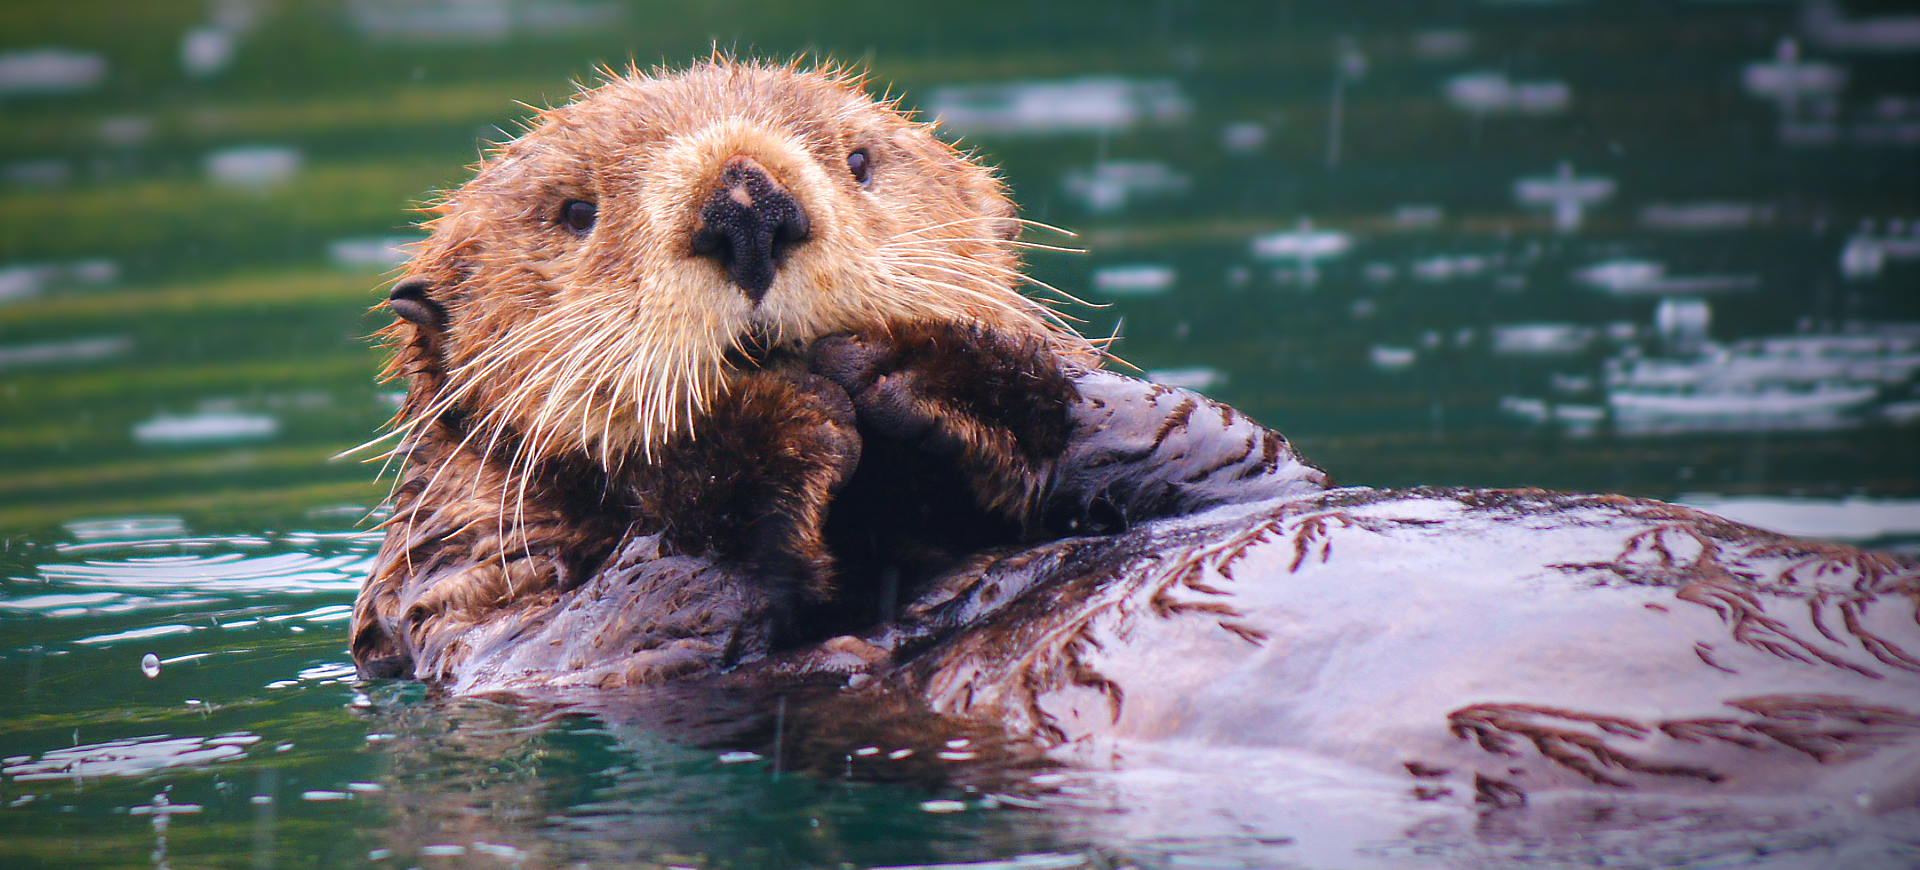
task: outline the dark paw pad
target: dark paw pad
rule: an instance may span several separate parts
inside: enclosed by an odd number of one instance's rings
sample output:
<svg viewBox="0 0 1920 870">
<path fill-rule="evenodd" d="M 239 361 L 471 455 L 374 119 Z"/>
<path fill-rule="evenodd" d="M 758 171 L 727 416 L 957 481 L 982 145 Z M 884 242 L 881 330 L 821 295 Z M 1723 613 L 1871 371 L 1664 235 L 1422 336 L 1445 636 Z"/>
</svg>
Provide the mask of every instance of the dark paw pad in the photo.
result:
<svg viewBox="0 0 1920 870">
<path fill-rule="evenodd" d="M 872 386 L 861 392 L 853 400 L 859 409 L 862 420 L 878 434 L 891 438 L 910 440 L 926 437 L 939 421 L 937 409 L 931 406 L 918 389 L 918 379 L 913 372 L 897 372 L 879 377 Z"/>
<path fill-rule="evenodd" d="M 809 361 L 812 371 L 827 378 L 851 395 L 866 390 L 882 372 L 882 367 L 894 353 L 894 348 L 886 340 L 875 337 L 850 334 L 839 334 L 821 338 L 813 343 Z"/>
</svg>

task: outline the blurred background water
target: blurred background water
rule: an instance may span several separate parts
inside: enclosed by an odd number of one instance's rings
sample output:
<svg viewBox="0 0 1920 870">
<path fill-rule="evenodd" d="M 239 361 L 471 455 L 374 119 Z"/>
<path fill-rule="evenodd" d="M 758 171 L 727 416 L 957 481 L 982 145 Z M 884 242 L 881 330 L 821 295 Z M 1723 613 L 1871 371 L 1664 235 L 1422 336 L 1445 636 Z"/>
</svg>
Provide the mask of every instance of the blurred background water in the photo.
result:
<svg viewBox="0 0 1920 870">
<path fill-rule="evenodd" d="M 354 683 L 344 647 L 347 608 L 377 539 L 377 467 L 329 457 L 374 435 L 395 406 L 367 337 L 384 319 L 370 312 L 423 204 L 536 107 L 563 101 L 603 65 L 682 63 L 712 50 L 853 61 L 1004 171 L 1027 217 L 1075 230 L 1085 255 L 1035 255 L 1035 277 L 1104 307 L 1074 312 L 1153 378 L 1203 390 L 1278 428 L 1344 484 L 1537 486 L 1683 499 L 1771 528 L 1915 551 L 1920 517 L 1920 15 L 1904 2 L 1686 0 L 1204 3 L 974 0 L 965 4 L 628 3 L 611 0 L 226 0 L 154 3 L 12 0 L 0 8 L 0 713 L 0 862 L 10 866 L 245 866 L 626 863 L 829 866 L 1035 857 L 1008 866 L 1092 866 L 1071 823 L 957 791 L 770 775 L 766 764 L 619 732 L 601 720 Z M 1150 865 L 1196 856 L 1178 844 L 1129 856 Z"/>
</svg>

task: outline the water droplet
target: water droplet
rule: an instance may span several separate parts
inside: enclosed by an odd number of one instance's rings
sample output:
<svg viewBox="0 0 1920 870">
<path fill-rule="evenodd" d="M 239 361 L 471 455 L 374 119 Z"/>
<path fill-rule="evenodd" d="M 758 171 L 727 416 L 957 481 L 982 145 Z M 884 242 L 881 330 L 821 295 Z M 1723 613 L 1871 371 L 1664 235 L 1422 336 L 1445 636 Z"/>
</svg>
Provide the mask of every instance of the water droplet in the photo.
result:
<svg viewBox="0 0 1920 870">
<path fill-rule="evenodd" d="M 142 659 L 140 663 L 140 667 L 143 674 L 149 678 L 156 678 L 159 674 L 161 669 L 160 662 L 157 655 L 148 652 Z"/>
</svg>

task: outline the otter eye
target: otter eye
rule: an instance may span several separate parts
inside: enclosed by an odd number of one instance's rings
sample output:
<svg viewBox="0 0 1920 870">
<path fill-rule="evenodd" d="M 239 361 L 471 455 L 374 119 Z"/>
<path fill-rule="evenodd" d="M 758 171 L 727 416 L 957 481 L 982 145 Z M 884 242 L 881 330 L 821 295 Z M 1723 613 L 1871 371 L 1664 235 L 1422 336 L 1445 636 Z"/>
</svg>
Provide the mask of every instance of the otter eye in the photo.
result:
<svg viewBox="0 0 1920 870">
<path fill-rule="evenodd" d="M 850 152 L 847 158 L 847 166 L 857 184 L 866 185 L 870 179 L 871 161 L 869 154 L 864 148 Z"/>
<path fill-rule="evenodd" d="M 584 233 L 593 226 L 597 213 L 597 206 L 589 201 L 569 200 L 562 205 L 560 213 L 560 222 L 569 229 L 577 233 Z"/>
</svg>

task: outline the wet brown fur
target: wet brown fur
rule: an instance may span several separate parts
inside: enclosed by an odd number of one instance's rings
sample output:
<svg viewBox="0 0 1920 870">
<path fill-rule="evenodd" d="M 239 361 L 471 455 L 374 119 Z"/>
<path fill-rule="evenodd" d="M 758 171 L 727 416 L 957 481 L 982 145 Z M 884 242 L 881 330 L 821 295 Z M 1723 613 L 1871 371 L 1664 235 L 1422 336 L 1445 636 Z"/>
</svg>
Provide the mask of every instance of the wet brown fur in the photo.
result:
<svg viewBox="0 0 1920 870">
<path fill-rule="evenodd" d="M 779 585 L 779 601 L 819 609 L 844 593 L 827 537 L 830 503 L 860 467 L 863 441 L 881 431 L 899 472 L 939 465 L 964 484 L 968 511 L 1017 530 L 1029 524 L 1046 466 L 1064 447 L 1072 386 L 1061 366 L 1094 364 L 1090 347 L 1039 303 L 1019 293 L 1018 221 L 998 179 L 887 103 L 873 102 L 850 73 L 716 58 L 681 72 L 631 70 L 532 120 L 526 133 L 480 163 L 472 180 L 443 198 L 389 304 L 401 318 L 382 333 L 393 353 L 386 375 L 407 382 L 393 459 L 400 467 L 387 538 L 354 612 L 352 651 L 364 674 L 440 679 L 460 660 L 460 633 L 508 609 L 542 605 L 585 582 L 617 544 L 658 533 L 663 552 L 716 559 Z M 722 163 L 740 155 L 756 161 L 807 210 L 812 234 L 785 257 L 763 298 L 740 292 L 722 267 L 690 250 L 700 204 L 714 192 Z M 563 209 L 575 199 L 597 205 L 597 221 L 584 233 L 567 227 Z M 858 147 L 871 155 L 872 180 L 862 185 L 847 173 L 847 154 Z M 859 486 L 870 497 L 899 497 L 885 487 Z M 952 518 L 929 515 L 913 535 Z M 979 544 L 962 534 L 949 550 Z M 867 505 L 879 517 L 898 506 Z"/>
</svg>

